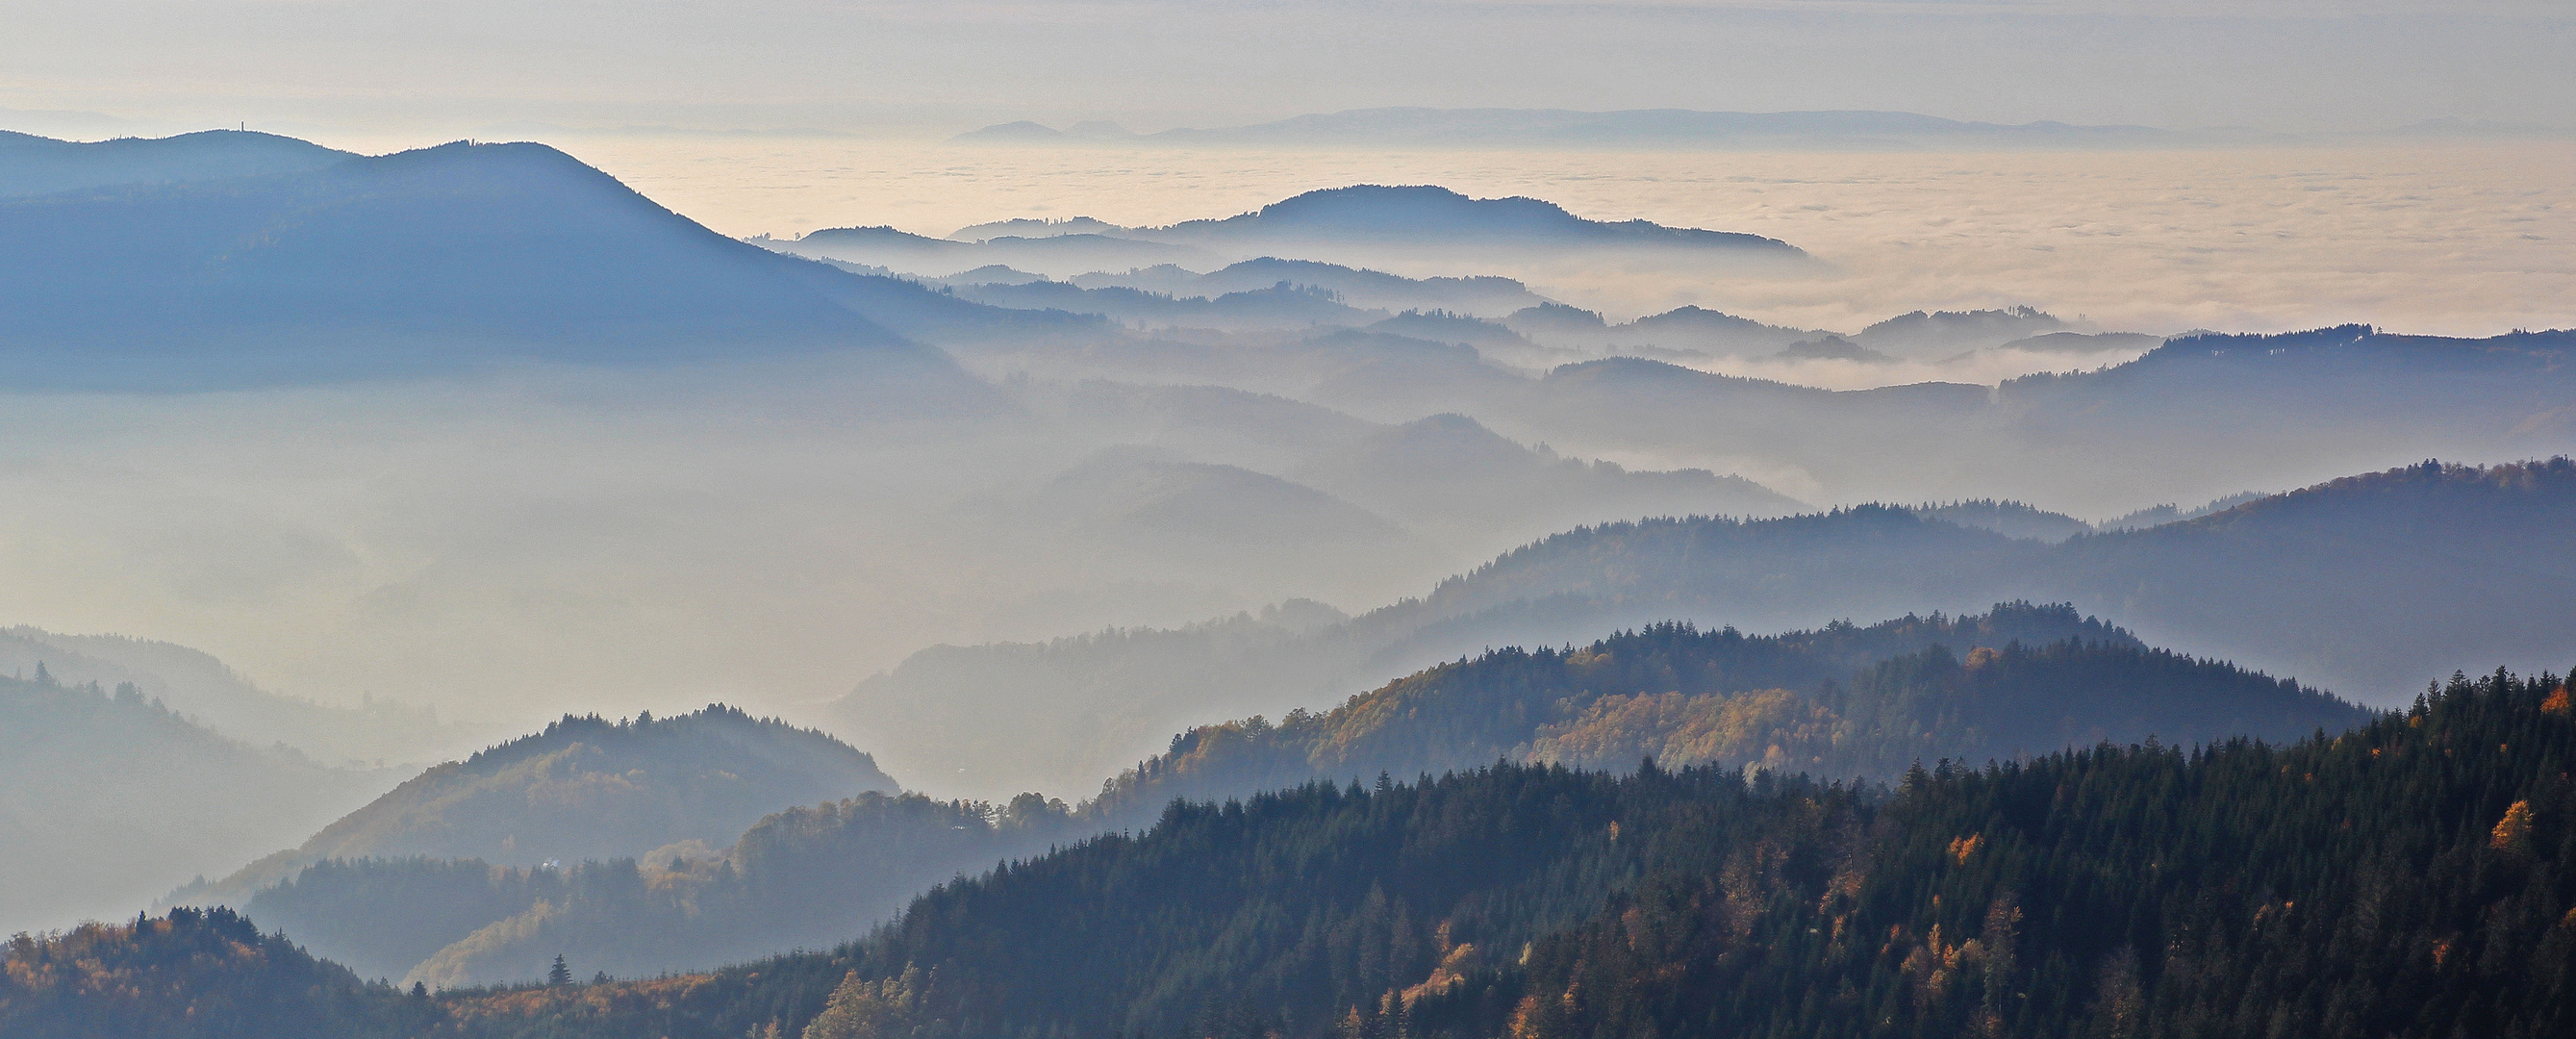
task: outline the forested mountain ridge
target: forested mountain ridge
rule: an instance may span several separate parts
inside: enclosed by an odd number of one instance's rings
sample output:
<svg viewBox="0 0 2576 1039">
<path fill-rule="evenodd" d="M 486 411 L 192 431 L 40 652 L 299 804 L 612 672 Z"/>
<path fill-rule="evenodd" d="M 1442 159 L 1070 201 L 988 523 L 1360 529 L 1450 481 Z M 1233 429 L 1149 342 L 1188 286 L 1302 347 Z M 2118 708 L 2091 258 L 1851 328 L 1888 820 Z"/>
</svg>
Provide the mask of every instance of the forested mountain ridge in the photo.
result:
<svg viewBox="0 0 2576 1039">
<path fill-rule="evenodd" d="M 0 130 L 0 198 L 37 195 L 136 184 L 189 182 L 306 171 L 333 165 L 358 156 L 289 137 L 246 131 L 212 130 L 155 139 L 123 138 L 91 142 L 70 141 Z"/>
<path fill-rule="evenodd" d="M 868 791 L 894 793 L 898 787 L 866 755 L 818 731 L 797 728 L 719 704 L 691 714 L 655 720 L 648 712 L 626 721 L 567 715 L 542 731 L 430 769 L 319 831 L 298 847 L 269 856 L 212 885 L 178 892 L 173 902 L 235 901 L 308 865 L 331 859 L 422 856 L 477 859 L 518 866 L 629 857 L 690 840 L 721 848 L 758 819 L 787 805 L 808 804 Z"/>
<path fill-rule="evenodd" d="M 2128 634 L 2065 607 L 2003 604 L 1983 616 L 1907 617 L 1862 628 L 1848 624 L 1766 637 L 1666 623 L 1621 633 L 1579 648 L 1504 649 L 1419 672 L 1320 713 L 1296 711 L 1274 724 L 1262 718 L 1199 727 L 1175 737 L 1169 751 L 1116 778 L 1090 810 L 1108 820 L 1145 813 L 1174 798 L 1225 798 L 1317 780 L 1344 781 L 1373 774 L 1434 775 L 1504 759 L 1617 771 L 1644 759 L 1846 777 L 1892 778 L 1918 761 L 2014 759 L 2097 742 L 2159 738 L 2185 745 L 2242 736 L 2280 739 L 2362 723 L 2369 712 L 2292 682 L 2148 648 Z"/>
<path fill-rule="evenodd" d="M 1608 1034 L 2194 1036 L 2557 1036 L 2576 1026 L 2576 873 L 2575 709 L 2558 677 L 2497 674 L 2434 689 L 2410 709 L 2284 747 L 2240 739 L 2201 749 L 2102 746 L 1987 767 L 1916 769 L 1885 794 L 1709 769 L 1649 769 L 1628 777 L 1505 764 L 1419 783 L 1320 784 L 1225 805 L 1176 804 L 1148 832 L 1097 839 L 925 895 L 897 926 L 829 952 L 798 953 L 689 978 L 430 995 L 434 1023 L 391 1019 L 409 996 L 353 982 L 315 985 L 296 961 L 264 985 L 249 944 L 191 960 L 150 988 L 79 983 L 198 920 L 19 941 L 11 950 L 0 1026 L 89 1014 L 166 1015 L 219 984 L 244 1004 L 339 1023 L 342 1034 L 727 1039 L 742 1036 L 1125 1034 L 1213 1037 L 1566 1037 Z"/>
</svg>

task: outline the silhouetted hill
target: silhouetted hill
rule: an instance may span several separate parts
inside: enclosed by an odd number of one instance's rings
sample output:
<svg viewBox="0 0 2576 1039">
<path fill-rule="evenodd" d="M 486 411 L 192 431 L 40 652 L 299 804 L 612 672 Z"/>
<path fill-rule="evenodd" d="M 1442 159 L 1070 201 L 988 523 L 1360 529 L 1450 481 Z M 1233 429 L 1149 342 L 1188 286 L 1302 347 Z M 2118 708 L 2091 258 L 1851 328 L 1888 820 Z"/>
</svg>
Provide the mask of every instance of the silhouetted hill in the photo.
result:
<svg viewBox="0 0 2576 1039">
<path fill-rule="evenodd" d="M 1152 240 L 1256 248 L 1255 243 L 1331 241 L 1435 247 L 1508 244 L 1530 246 L 1728 250 L 1802 259 L 1805 254 L 1786 243 L 1756 235 L 1664 226 L 1647 221 L 1601 222 L 1577 217 L 1557 205 L 1533 198 L 1476 199 L 1439 186 L 1356 186 L 1308 192 L 1235 217 L 1185 222 L 1136 232 Z"/>
<path fill-rule="evenodd" d="M 39 666 L 28 680 L 0 677 L 0 765 L 11 779 L 0 787 L 0 876 L 0 932 L 50 928 L 128 913 L 197 874 L 225 869 L 299 837 L 395 783 L 396 773 L 326 768 L 287 749 L 257 749 L 192 724 L 130 683 L 106 691 L 94 683 L 69 686 Z"/>
<path fill-rule="evenodd" d="M 351 160 L 307 172 L 191 184 L 130 187 L 0 202 L 0 343 L 9 347 L 8 375 L 22 385 L 184 387 L 443 371 L 499 360 L 594 364 L 681 362 L 788 353 L 863 351 L 914 393 L 968 390 L 947 359 L 874 323 L 852 304 L 890 291 L 930 296 L 920 287 L 871 281 L 724 238 L 643 198 L 606 175 L 542 144 L 457 145 Z"/>
<path fill-rule="evenodd" d="M 156 139 L 124 138 L 93 142 L 65 141 L 0 130 L 0 199 L 132 185 L 209 181 L 316 170 L 358 157 L 353 154 L 270 133 L 213 130 Z"/>
<path fill-rule="evenodd" d="M 170 900 L 181 904 L 233 903 L 306 865 L 330 859 L 421 856 L 467 858 L 518 866 L 633 856 L 690 840 L 721 848 L 753 822 L 778 808 L 874 791 L 891 793 L 898 788 L 866 755 L 822 733 L 714 705 L 692 714 L 660 720 L 645 715 L 623 722 L 568 715 L 539 733 L 486 749 L 461 762 L 441 763 L 332 823 L 295 848 L 268 856 L 215 884 L 179 891 Z"/>
</svg>

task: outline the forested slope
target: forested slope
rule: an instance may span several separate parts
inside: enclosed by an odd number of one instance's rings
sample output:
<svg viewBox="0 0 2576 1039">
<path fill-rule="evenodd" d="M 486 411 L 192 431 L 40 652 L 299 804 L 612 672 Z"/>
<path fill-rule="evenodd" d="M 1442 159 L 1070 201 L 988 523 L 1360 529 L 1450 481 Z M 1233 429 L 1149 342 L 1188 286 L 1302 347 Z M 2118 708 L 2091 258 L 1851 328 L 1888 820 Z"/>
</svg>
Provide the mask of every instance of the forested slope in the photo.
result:
<svg viewBox="0 0 2576 1039">
<path fill-rule="evenodd" d="M 1864 627 L 1844 623 L 1772 637 L 1662 623 L 1569 649 L 1504 649 L 1428 669 L 1319 712 L 1296 711 L 1275 723 L 1259 718 L 1197 728 L 1175 737 L 1170 750 L 1115 779 L 1091 811 L 1111 820 L 1146 813 L 1174 797 L 1222 798 L 1311 781 L 1436 774 L 1506 759 L 1610 770 L 1632 769 L 1641 758 L 1843 777 L 1892 778 L 1917 761 L 2012 759 L 2103 741 L 2131 742 L 2157 737 L 2182 745 L 2245 736 L 2286 739 L 2361 723 L 2366 711 L 2293 682 L 2146 647 L 2127 633 L 2061 605 L 2002 604 L 1982 615 L 1906 617 Z"/>
<path fill-rule="evenodd" d="M 0 980 L 0 1027 L 22 1035 L 61 1020 L 177 1020 L 173 1009 L 207 994 L 351 1036 L 723 1037 L 1135 1035 L 1212 1037 L 1933 1036 L 2557 1036 L 2576 1025 L 2576 784 L 2576 709 L 2558 678 L 2499 673 L 2434 690 L 2408 710 L 2285 746 L 2238 739 L 2197 752 L 2159 744 L 2072 750 L 2021 763 L 1912 771 L 1885 793 L 1703 768 L 1619 776 L 1505 764 L 1413 784 L 1315 785 L 1223 805 L 1178 804 L 1145 833 L 1100 838 L 925 895 L 898 925 L 835 951 L 794 954 L 701 976 L 434 995 L 428 1023 L 397 990 L 363 986 L 246 939 L 172 964 L 147 987 L 95 983 L 197 920 L 16 942 Z"/>
</svg>

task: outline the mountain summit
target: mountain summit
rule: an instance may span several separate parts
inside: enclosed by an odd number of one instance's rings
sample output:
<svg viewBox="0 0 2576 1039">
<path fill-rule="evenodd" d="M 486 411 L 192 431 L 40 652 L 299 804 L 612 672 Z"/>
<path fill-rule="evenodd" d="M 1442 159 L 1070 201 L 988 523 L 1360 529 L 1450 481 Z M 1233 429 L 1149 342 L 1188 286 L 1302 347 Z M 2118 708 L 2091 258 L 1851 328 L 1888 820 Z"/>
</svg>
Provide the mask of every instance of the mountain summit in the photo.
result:
<svg viewBox="0 0 2576 1039">
<path fill-rule="evenodd" d="M 143 184 L 0 201 L 0 333 L 7 375 L 21 384 L 107 388 L 190 388 L 443 371 L 499 360 L 586 364 L 634 364 L 859 349 L 917 377 L 961 379 L 939 352 L 907 341 L 861 313 L 856 276 L 730 240 L 656 204 L 604 173 L 546 145 L 457 143 L 287 173 L 182 184 Z"/>
</svg>

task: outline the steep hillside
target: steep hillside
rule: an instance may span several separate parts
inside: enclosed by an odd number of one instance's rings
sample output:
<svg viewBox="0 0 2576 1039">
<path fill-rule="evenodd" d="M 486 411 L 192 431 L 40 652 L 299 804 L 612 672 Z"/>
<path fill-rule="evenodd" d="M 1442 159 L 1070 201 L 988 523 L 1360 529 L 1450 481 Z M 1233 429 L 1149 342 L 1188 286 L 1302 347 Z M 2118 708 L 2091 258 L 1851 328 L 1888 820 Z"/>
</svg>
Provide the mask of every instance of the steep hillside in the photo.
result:
<svg viewBox="0 0 2576 1039">
<path fill-rule="evenodd" d="M 828 736 L 712 704 L 699 712 L 661 720 L 645 714 L 625 722 L 569 715 L 542 731 L 430 769 L 325 827 L 301 844 L 258 861 L 218 883 L 177 893 L 172 900 L 184 904 L 233 903 L 306 865 L 330 859 L 419 856 L 473 858 L 512 866 L 629 857 L 689 840 L 722 847 L 759 818 L 782 807 L 898 788 L 866 755 Z"/>
<path fill-rule="evenodd" d="M 128 683 L 106 692 L 97 684 L 65 685 L 40 665 L 27 680 L 0 678 L 0 767 L 10 779 L 0 786 L 0 876 L 0 931 L 62 927 L 86 918 L 116 918 L 197 875 L 219 872 L 301 836 L 394 785 L 395 772 L 329 769 L 290 751 L 250 747 L 193 724 Z"/>
</svg>

